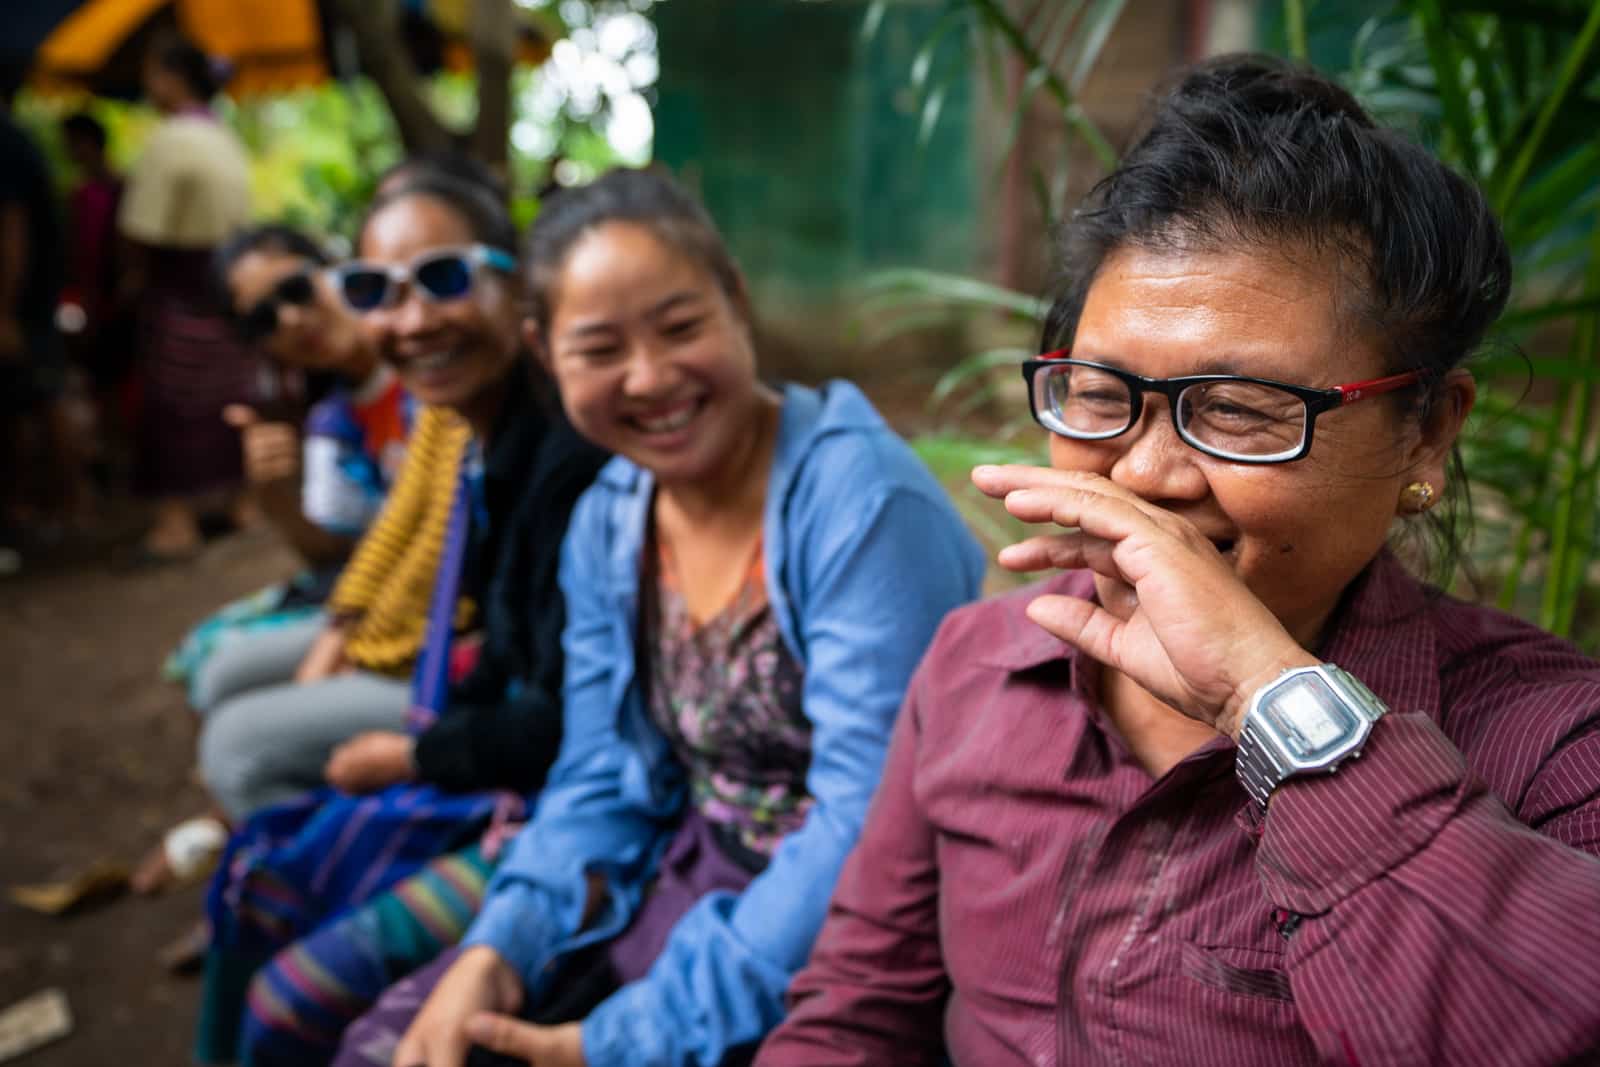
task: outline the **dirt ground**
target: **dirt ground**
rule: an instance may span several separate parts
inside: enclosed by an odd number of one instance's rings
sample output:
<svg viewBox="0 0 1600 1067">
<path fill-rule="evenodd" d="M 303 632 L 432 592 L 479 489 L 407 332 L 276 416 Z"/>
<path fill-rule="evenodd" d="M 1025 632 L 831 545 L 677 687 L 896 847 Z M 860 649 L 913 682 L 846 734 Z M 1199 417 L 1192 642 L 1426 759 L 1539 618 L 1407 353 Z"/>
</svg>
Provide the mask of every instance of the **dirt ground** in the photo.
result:
<svg viewBox="0 0 1600 1067">
<path fill-rule="evenodd" d="M 110 548 L 57 552 L 37 569 L 0 581 L 0 751 L 10 764 L 0 776 L 0 887 L 68 876 L 103 858 L 132 863 L 174 822 L 203 809 L 203 795 L 192 779 L 194 723 L 177 687 L 161 679 L 160 664 L 188 626 L 221 603 L 289 573 L 291 563 L 264 531 L 215 540 L 194 562 L 161 570 L 126 572 L 109 563 Z M 200 914 L 202 888 L 192 887 L 158 898 L 123 897 L 66 919 L 38 916 L 0 899 L 0 1008 L 52 985 L 65 991 L 76 1026 L 69 1037 L 15 1061 L 24 1067 L 80 1067 L 121 1064 L 137 1067 L 187 1064 L 198 993 L 198 980 L 168 976 L 156 961 L 158 950 Z"/>
</svg>

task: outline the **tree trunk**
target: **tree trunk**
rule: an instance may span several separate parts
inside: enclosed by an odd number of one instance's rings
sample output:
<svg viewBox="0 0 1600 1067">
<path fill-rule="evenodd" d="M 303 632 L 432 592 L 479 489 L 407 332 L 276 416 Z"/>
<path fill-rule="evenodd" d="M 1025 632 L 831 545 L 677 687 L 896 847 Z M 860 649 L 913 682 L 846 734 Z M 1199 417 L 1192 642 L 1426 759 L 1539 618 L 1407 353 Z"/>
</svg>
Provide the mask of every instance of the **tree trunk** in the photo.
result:
<svg viewBox="0 0 1600 1067">
<path fill-rule="evenodd" d="M 399 25 L 399 9 L 395 0 L 335 0 L 335 9 L 339 17 L 352 30 L 361 67 L 374 82 L 384 96 L 396 123 L 404 149 L 408 155 L 447 152 L 456 146 L 456 139 L 435 114 L 422 96 L 418 74 L 403 45 Z"/>
<path fill-rule="evenodd" d="M 511 84 L 518 38 L 518 27 L 512 0 L 473 0 L 470 23 L 469 40 L 478 79 L 478 111 L 469 142 L 471 153 L 503 178 L 508 176 L 510 126 L 512 117 L 512 97 Z"/>
</svg>

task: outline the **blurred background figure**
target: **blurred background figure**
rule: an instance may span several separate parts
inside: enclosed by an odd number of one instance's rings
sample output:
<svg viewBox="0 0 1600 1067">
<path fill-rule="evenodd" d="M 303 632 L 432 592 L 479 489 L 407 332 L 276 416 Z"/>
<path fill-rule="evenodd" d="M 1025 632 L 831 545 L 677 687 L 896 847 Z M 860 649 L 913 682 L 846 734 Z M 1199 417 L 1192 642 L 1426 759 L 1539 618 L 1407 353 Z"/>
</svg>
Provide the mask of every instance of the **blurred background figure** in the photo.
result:
<svg viewBox="0 0 1600 1067">
<path fill-rule="evenodd" d="M 22 563 L 16 545 L 44 519 L 41 506 L 61 477 L 55 440 L 62 428 L 56 411 L 64 383 L 64 359 L 53 322 L 62 273 L 60 227 L 48 168 L 38 148 L 9 115 L 18 80 L 0 71 L 0 506 L 0 573 L 14 572 Z"/>
<path fill-rule="evenodd" d="M 167 38 L 152 46 L 144 66 L 144 94 L 164 116 L 130 173 L 118 213 L 119 229 L 131 244 L 123 285 L 123 299 L 138 301 L 137 357 L 142 389 L 138 415 L 136 489 L 156 502 L 154 521 L 142 543 L 138 559 L 147 562 L 173 561 L 191 556 L 202 543 L 197 511 L 207 496 L 237 491 L 242 471 L 238 434 L 222 420 L 226 405 L 250 401 L 256 367 L 221 313 L 209 276 L 214 249 L 228 234 L 248 221 L 250 202 L 248 160 L 238 140 L 208 109 L 219 83 L 209 60 L 196 46 L 180 38 Z M 236 499 L 236 520 L 245 515 Z"/>
<path fill-rule="evenodd" d="M 86 112 L 76 112 L 62 121 L 60 131 L 64 150 L 75 171 L 67 203 L 66 284 L 62 292 L 58 321 L 72 362 L 82 373 L 94 406 L 94 430 L 89 441 L 75 442 L 94 459 L 105 460 L 105 434 L 122 435 L 120 391 L 127 382 L 132 360 L 132 339 L 125 310 L 117 305 L 116 294 L 119 273 L 117 215 L 122 193 L 122 180 L 111 168 L 107 154 L 108 135 L 104 124 Z"/>
</svg>

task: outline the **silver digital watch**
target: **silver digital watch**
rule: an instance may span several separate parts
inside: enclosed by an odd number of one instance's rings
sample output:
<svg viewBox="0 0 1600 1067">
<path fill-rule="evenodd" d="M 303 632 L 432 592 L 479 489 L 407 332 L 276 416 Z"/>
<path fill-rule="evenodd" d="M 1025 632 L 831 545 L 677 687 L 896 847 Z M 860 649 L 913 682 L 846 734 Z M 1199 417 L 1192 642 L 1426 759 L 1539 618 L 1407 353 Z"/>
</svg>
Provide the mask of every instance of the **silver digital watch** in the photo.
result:
<svg viewBox="0 0 1600 1067">
<path fill-rule="evenodd" d="M 1237 745 L 1236 773 L 1243 787 L 1256 802 L 1265 807 L 1272 792 L 1289 777 L 1335 771 L 1344 760 L 1358 756 L 1376 721 L 1389 709 L 1357 678 L 1331 663 L 1291 669 L 1256 692 L 1244 717 Z"/>
</svg>

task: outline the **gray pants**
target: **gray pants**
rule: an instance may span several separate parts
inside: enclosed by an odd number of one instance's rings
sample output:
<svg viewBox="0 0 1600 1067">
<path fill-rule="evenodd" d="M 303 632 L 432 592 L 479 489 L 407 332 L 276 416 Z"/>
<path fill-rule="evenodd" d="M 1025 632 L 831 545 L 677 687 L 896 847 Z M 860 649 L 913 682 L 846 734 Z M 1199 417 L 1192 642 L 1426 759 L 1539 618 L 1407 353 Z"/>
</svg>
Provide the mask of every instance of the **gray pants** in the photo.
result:
<svg viewBox="0 0 1600 1067">
<path fill-rule="evenodd" d="M 407 682 L 364 671 L 349 671 L 318 682 L 297 685 L 292 676 L 323 625 L 319 618 L 279 628 L 225 638 L 202 666 L 195 685 L 196 709 L 205 717 L 198 748 L 201 774 L 221 807 L 235 824 L 262 807 L 287 800 L 324 782 L 322 771 L 332 750 L 350 737 L 369 730 L 404 730 L 411 689 Z"/>
</svg>

